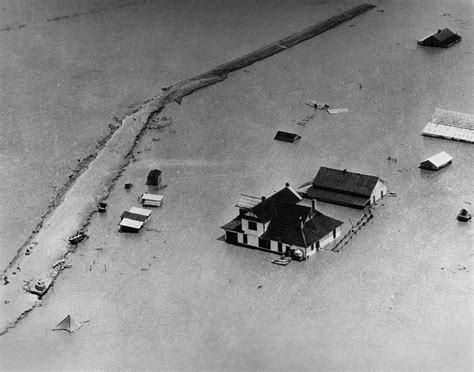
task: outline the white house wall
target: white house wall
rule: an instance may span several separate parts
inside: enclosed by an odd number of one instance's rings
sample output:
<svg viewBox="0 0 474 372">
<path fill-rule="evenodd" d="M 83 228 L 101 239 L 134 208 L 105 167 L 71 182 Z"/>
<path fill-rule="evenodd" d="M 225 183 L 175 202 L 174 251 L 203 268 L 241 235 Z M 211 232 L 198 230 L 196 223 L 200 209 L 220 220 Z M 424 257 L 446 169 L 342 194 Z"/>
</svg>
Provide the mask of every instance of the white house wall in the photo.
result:
<svg viewBox="0 0 474 372">
<path fill-rule="evenodd" d="M 247 234 L 257 236 L 261 236 L 265 231 L 269 223 L 265 223 L 265 224 L 253 221 L 250 221 L 244 218 L 242 218 L 242 230 Z M 249 229 L 249 222 L 255 222 L 257 226 L 257 230 L 253 230 Z"/>
<path fill-rule="evenodd" d="M 372 204 L 374 201 L 374 195 L 375 197 L 375 201 L 379 200 L 381 197 L 386 195 L 387 193 L 387 187 L 384 183 L 379 180 L 374 188 L 373 192 L 372 192 L 370 200 L 370 204 Z M 383 192 L 383 196 L 382 194 Z"/>
</svg>

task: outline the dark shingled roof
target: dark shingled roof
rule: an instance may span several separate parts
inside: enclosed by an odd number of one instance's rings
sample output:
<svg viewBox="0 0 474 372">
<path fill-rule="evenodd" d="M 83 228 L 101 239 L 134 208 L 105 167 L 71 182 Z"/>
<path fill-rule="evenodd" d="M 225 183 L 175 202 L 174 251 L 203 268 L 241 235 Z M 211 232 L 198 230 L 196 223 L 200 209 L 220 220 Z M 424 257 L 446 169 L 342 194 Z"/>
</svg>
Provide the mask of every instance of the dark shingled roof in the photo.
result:
<svg viewBox="0 0 474 372">
<path fill-rule="evenodd" d="M 229 222 L 222 226 L 220 227 L 225 230 L 229 230 L 239 232 L 243 232 L 242 228 L 241 217 L 240 215 Z"/>
<path fill-rule="evenodd" d="M 283 131 L 278 131 L 275 136 L 274 139 L 277 140 L 292 143 L 300 139 L 302 137 L 298 135 L 297 134 Z"/>
<path fill-rule="evenodd" d="M 276 215 L 272 220 L 262 238 L 275 241 L 280 241 L 285 244 L 289 244 L 301 247 L 307 247 L 314 243 L 329 233 L 342 224 L 342 222 L 324 215 L 310 207 L 281 202 L 275 202 Z"/>
<path fill-rule="evenodd" d="M 329 168 L 321 167 L 313 182 L 313 188 L 342 193 L 355 195 L 358 196 L 370 198 L 370 196 L 379 179 L 378 177 L 367 175 Z"/>
<path fill-rule="evenodd" d="M 269 221 L 274 218 L 276 214 L 275 203 L 276 201 L 290 203 L 295 204 L 303 199 L 297 193 L 288 186 L 287 186 L 255 206 L 250 210 L 250 211 L 256 215 L 258 219 L 264 223 Z"/>
</svg>

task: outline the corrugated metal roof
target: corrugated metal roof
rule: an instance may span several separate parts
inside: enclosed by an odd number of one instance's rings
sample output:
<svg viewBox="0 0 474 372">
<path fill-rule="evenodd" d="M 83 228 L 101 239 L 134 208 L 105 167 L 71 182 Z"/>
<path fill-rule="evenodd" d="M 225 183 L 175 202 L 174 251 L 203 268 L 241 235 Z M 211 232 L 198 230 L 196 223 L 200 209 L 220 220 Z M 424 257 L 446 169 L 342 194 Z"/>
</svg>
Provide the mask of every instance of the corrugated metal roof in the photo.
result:
<svg viewBox="0 0 474 372">
<path fill-rule="evenodd" d="M 424 128 L 421 133 L 421 134 L 425 136 L 441 138 L 471 143 L 474 143 L 474 115 L 472 115 L 436 108 L 431 120 Z"/>
<path fill-rule="evenodd" d="M 421 164 L 428 162 L 436 166 L 436 167 L 440 167 L 447 164 L 453 160 L 453 158 L 447 153 L 443 151 L 430 157 L 421 162 Z"/>
<path fill-rule="evenodd" d="M 150 216 L 152 211 L 151 210 L 137 207 L 131 207 L 130 212 L 132 213 L 141 215 L 149 217 Z"/>
<path fill-rule="evenodd" d="M 324 167 L 321 167 L 313 182 L 313 187 L 317 189 L 322 189 L 361 196 L 371 197 L 370 196 L 379 179 L 378 177 L 356 173 Z"/>
<path fill-rule="evenodd" d="M 235 206 L 239 208 L 249 210 L 258 204 L 262 201 L 261 198 L 247 195 L 243 194 L 241 194 Z"/>
</svg>

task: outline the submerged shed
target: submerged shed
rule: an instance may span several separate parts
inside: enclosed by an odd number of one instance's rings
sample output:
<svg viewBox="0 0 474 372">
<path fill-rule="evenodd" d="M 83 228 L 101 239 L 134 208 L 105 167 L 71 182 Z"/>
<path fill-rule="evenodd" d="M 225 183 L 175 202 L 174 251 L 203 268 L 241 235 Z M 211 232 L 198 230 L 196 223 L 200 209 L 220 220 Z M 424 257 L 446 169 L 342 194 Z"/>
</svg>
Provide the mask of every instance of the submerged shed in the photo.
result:
<svg viewBox="0 0 474 372">
<path fill-rule="evenodd" d="M 151 214 L 151 210 L 137 207 L 132 207 L 129 211 L 125 211 L 121 214 L 120 229 L 123 232 L 139 232 L 140 230 L 148 220 Z"/>
<path fill-rule="evenodd" d="M 297 134 L 283 131 L 278 131 L 275 136 L 274 139 L 280 141 L 291 143 L 293 143 L 300 139 L 302 137 Z"/>
<path fill-rule="evenodd" d="M 453 158 L 447 153 L 443 151 L 430 157 L 421 162 L 419 166 L 420 168 L 430 170 L 434 170 L 436 171 L 452 163 Z"/>
<path fill-rule="evenodd" d="M 443 29 L 439 29 L 436 33 L 432 34 L 421 40 L 417 40 L 419 45 L 435 47 L 442 47 L 447 48 L 457 43 L 462 39 L 460 35 L 453 33 L 448 27 Z"/>
<path fill-rule="evenodd" d="M 154 169 L 150 171 L 147 177 L 147 180 L 146 185 L 151 186 L 160 186 L 161 184 L 161 174 L 162 174 L 161 170 L 155 169 Z"/>
</svg>

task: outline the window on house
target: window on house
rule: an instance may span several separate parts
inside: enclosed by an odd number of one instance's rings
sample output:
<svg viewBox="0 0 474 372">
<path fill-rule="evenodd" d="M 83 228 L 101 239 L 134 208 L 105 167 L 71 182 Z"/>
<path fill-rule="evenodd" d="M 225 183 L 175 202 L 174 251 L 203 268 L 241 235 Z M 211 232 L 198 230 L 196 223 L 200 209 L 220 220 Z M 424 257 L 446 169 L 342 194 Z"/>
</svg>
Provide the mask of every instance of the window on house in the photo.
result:
<svg viewBox="0 0 474 372">
<path fill-rule="evenodd" d="M 336 236 L 336 230 L 333 230 L 333 237 L 335 240 Z"/>
<path fill-rule="evenodd" d="M 278 252 L 281 253 L 283 252 L 282 245 L 282 243 L 280 242 L 278 242 Z"/>
<path fill-rule="evenodd" d="M 252 230 L 257 231 L 257 223 L 250 221 L 248 221 L 248 226 L 249 230 Z"/>
<path fill-rule="evenodd" d="M 320 243 L 318 240 L 316 243 L 316 248 L 319 249 L 320 247 Z"/>
<path fill-rule="evenodd" d="M 245 234 L 243 234 L 243 244 L 247 244 L 247 235 Z"/>
</svg>

